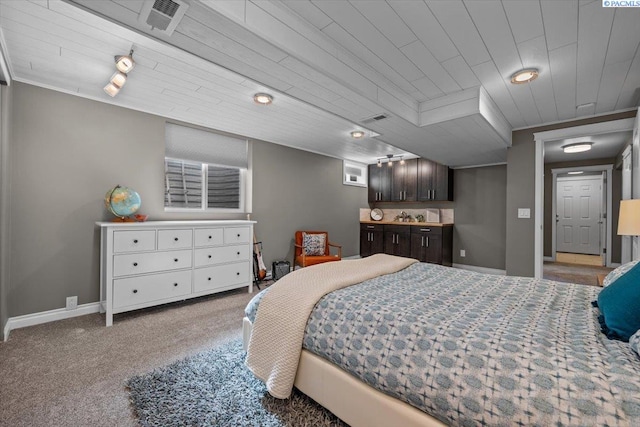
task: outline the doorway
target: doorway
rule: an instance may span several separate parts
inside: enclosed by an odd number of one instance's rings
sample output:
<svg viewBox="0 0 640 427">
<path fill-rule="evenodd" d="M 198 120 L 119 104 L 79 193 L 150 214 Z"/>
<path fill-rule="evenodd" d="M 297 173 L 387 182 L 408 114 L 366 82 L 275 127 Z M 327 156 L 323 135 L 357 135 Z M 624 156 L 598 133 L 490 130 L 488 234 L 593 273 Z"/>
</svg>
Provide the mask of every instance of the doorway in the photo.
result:
<svg viewBox="0 0 640 427">
<path fill-rule="evenodd" d="M 556 251 L 555 256 L 557 262 L 562 262 L 595 265 L 603 266 L 605 261 L 601 256 L 606 253 L 606 229 L 603 225 L 606 217 L 606 201 L 604 172 L 593 172 L 587 175 L 582 171 L 576 171 L 557 175 L 555 188 L 556 210 L 555 214 L 556 228 Z"/>
</svg>

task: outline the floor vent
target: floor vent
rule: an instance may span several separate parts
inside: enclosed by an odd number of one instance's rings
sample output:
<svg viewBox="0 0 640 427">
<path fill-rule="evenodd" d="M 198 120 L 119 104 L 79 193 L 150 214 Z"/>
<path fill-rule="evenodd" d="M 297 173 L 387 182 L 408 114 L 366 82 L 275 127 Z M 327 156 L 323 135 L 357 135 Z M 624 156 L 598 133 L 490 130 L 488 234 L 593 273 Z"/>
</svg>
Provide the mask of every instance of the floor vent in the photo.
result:
<svg viewBox="0 0 640 427">
<path fill-rule="evenodd" d="M 390 116 L 386 113 L 380 113 L 375 115 L 361 120 L 360 123 L 364 123 L 363 124 L 375 122 L 388 118 Z"/>
<path fill-rule="evenodd" d="M 140 23 L 145 24 L 156 30 L 161 31 L 168 35 L 171 35 L 184 15 L 189 5 L 182 0 L 145 0 L 138 21 Z"/>
</svg>

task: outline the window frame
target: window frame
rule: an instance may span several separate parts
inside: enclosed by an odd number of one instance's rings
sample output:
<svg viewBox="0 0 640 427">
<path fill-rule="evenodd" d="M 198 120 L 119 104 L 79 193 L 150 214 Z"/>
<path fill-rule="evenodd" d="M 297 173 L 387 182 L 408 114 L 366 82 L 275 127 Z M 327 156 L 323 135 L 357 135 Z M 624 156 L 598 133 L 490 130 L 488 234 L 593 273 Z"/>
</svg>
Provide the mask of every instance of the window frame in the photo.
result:
<svg viewBox="0 0 640 427">
<path fill-rule="evenodd" d="M 247 179 L 248 169 L 232 166 L 195 161 L 165 156 L 164 159 L 165 164 L 167 160 L 183 162 L 201 165 L 201 172 L 200 177 L 202 185 L 200 207 L 181 207 L 165 206 L 165 199 L 163 195 L 164 212 L 195 213 L 246 213 L 246 209 L 247 203 L 246 196 L 248 192 L 247 185 Z M 239 170 L 239 208 L 210 208 L 208 205 L 208 167 L 211 166 Z M 166 193 L 166 182 L 163 189 Z M 166 172 L 164 175 L 166 181 Z"/>
<path fill-rule="evenodd" d="M 348 160 L 343 160 L 342 177 L 343 175 L 343 184 L 346 185 L 362 187 L 368 187 L 368 165 Z M 361 182 L 355 181 L 349 181 L 347 177 L 349 175 L 351 175 L 347 173 L 347 168 L 354 168 L 360 170 L 361 174 Z"/>
</svg>

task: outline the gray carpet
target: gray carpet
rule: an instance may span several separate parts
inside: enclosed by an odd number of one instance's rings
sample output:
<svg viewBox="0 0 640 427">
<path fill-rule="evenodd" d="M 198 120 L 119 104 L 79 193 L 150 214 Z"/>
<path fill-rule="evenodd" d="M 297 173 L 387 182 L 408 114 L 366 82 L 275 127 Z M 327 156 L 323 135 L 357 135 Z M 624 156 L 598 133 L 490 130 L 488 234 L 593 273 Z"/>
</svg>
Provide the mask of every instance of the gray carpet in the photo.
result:
<svg viewBox="0 0 640 427">
<path fill-rule="evenodd" d="M 267 394 L 265 385 L 254 377 L 243 363 L 245 355 L 240 340 L 234 340 L 224 345 L 192 356 L 145 375 L 136 376 L 128 380 L 127 385 L 130 391 L 130 400 L 141 425 L 146 427 L 157 426 L 169 427 L 178 426 L 252 426 L 258 427 L 311 426 L 347 426 L 334 415 L 303 394 L 295 390 L 291 399 L 285 400 L 276 399 Z"/>
</svg>

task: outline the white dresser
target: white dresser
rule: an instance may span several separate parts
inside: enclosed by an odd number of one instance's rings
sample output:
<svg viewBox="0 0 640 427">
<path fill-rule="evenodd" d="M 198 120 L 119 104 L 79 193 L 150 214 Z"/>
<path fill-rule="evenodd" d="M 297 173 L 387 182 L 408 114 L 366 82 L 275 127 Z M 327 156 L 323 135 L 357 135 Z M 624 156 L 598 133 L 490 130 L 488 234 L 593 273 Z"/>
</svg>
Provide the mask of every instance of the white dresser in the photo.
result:
<svg viewBox="0 0 640 427">
<path fill-rule="evenodd" d="M 100 281 L 101 312 L 106 312 L 106 326 L 112 326 L 113 314 L 248 286 L 249 292 L 253 290 L 252 242 L 254 221 L 152 221 L 140 223 L 99 222 L 95 224 L 101 228 L 101 250 Z"/>
</svg>

